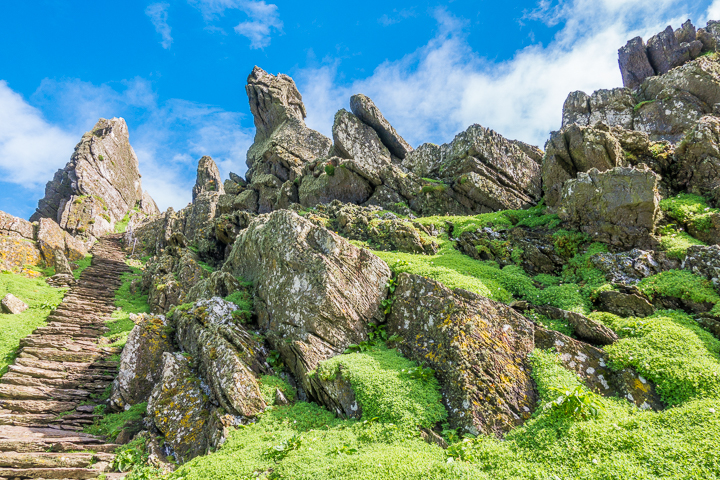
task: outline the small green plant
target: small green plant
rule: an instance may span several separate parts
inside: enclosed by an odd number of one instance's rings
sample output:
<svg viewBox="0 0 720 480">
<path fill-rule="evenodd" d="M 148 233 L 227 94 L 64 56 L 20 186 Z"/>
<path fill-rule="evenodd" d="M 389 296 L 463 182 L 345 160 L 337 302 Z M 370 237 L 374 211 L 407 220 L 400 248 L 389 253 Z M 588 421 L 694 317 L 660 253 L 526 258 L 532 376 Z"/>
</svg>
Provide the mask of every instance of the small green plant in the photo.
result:
<svg viewBox="0 0 720 480">
<path fill-rule="evenodd" d="M 113 469 L 123 473 L 129 471 L 135 467 L 142 464 L 144 460 L 142 451 L 141 451 L 136 447 L 130 447 L 118 452 L 113 460 Z"/>
<path fill-rule="evenodd" d="M 288 439 L 283 440 L 280 444 L 272 446 L 265 451 L 264 455 L 269 458 L 277 462 L 283 459 L 291 452 L 299 449 L 303 442 L 303 437 L 297 433 Z"/>
<path fill-rule="evenodd" d="M 455 461 L 475 463 L 480 459 L 478 455 L 477 448 L 479 441 L 477 438 L 468 437 L 457 443 L 450 445 L 446 451 L 446 454 L 450 462 Z"/>
<path fill-rule="evenodd" d="M 331 163 L 327 163 L 324 168 L 325 172 L 328 176 L 333 176 L 335 173 L 335 168 Z"/>
<path fill-rule="evenodd" d="M 597 395 L 579 385 L 572 388 L 560 388 L 550 387 L 550 390 L 559 394 L 558 398 L 545 405 L 544 409 L 556 411 L 565 417 L 572 417 L 585 419 L 591 417 L 596 417 L 606 410 Z"/>
<path fill-rule="evenodd" d="M 368 328 L 369 326 L 368 335 L 369 340 L 373 342 L 380 341 L 386 341 L 387 339 L 386 325 L 378 325 L 374 323 L 369 323 Z"/>
<path fill-rule="evenodd" d="M 375 346 L 375 342 L 369 341 L 364 341 L 357 344 L 352 344 L 348 346 L 344 353 L 345 354 L 370 351 L 373 346 Z"/>
<path fill-rule="evenodd" d="M 634 106 L 634 111 L 636 112 L 640 110 L 643 106 L 656 102 L 658 100 L 647 100 L 649 101 L 644 101 L 640 102 Z"/>
<path fill-rule="evenodd" d="M 434 377 L 435 371 L 430 368 L 425 368 L 421 366 L 417 366 L 406 369 L 402 369 L 401 372 L 405 373 L 409 378 L 421 380 L 426 382 L 432 380 Z"/>
<path fill-rule="evenodd" d="M 271 350 L 266 358 L 266 362 L 275 370 L 281 370 L 284 368 L 284 364 L 282 360 L 279 352 L 275 350 Z"/>
<path fill-rule="evenodd" d="M 104 157 L 103 155 L 99 155 L 98 158 L 100 161 L 104 161 Z"/>
<path fill-rule="evenodd" d="M 335 448 L 331 450 L 330 454 L 337 456 L 340 455 L 350 455 L 355 454 L 359 451 L 355 448 L 353 448 L 348 444 L 344 444 L 342 445 L 336 446 Z"/>
</svg>

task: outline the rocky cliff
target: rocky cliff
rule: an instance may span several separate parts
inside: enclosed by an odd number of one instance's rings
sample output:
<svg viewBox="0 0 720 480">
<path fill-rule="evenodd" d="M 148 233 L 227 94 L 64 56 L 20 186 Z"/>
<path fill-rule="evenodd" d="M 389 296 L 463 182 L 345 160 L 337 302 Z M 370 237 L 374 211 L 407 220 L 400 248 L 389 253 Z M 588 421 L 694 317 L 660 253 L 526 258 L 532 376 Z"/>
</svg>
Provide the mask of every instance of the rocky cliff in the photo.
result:
<svg viewBox="0 0 720 480">
<path fill-rule="evenodd" d="M 65 230 L 74 235 L 79 234 L 89 237 L 98 237 L 114 230 L 114 226 L 134 210 L 149 215 L 159 213 L 157 206 L 148 193 L 142 190 L 137 157 L 129 142 L 128 127 L 122 118 L 100 119 L 94 127 L 82 137 L 65 168 L 57 171 L 52 180 L 47 183 L 45 197 L 38 202 L 38 207 L 30 220 L 35 222 L 45 217 L 54 220 Z"/>
</svg>

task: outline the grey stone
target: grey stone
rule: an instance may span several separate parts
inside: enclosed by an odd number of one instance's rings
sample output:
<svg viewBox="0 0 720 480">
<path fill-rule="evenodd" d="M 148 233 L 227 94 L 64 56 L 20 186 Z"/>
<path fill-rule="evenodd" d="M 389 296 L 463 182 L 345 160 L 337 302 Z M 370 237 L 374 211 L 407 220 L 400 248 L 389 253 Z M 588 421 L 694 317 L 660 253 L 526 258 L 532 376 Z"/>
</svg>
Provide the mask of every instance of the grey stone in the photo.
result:
<svg viewBox="0 0 720 480">
<path fill-rule="evenodd" d="M 584 126 L 588 126 L 590 115 L 590 97 L 584 92 L 580 91 L 570 92 L 563 105 L 562 128 L 572 124 L 576 124 Z"/>
<path fill-rule="evenodd" d="M 0 302 L 1 309 L 3 313 L 12 314 L 19 314 L 23 312 L 29 308 L 29 306 L 21 300 L 9 292 Z"/>
<path fill-rule="evenodd" d="M 408 153 L 412 152 L 413 148 L 399 135 L 388 121 L 387 121 L 371 99 L 362 94 L 352 95 L 350 103 L 352 113 L 365 123 L 373 128 L 377 133 L 383 143 L 393 155 L 400 159 L 404 159 Z"/>
<path fill-rule="evenodd" d="M 675 38 L 678 44 L 686 43 L 690 43 L 696 40 L 696 29 L 692 22 L 688 19 L 682 26 L 674 31 Z"/>
<path fill-rule="evenodd" d="M 635 294 L 629 294 L 617 291 L 603 291 L 598 294 L 597 302 L 599 309 L 623 317 L 638 317 L 643 318 L 653 314 L 656 310 L 653 306 L 647 299 Z"/>
<path fill-rule="evenodd" d="M 626 45 L 618 50 L 618 60 L 624 87 L 629 88 L 635 88 L 641 84 L 646 78 L 655 75 L 655 71 L 651 65 L 647 53 L 645 43 L 641 37 L 636 37 L 628 41 Z"/>
<path fill-rule="evenodd" d="M 689 53 L 689 48 L 680 46 L 670 25 L 664 31 L 657 34 L 649 39 L 647 43 L 647 52 L 649 61 L 658 76 L 666 73 L 673 68 L 682 65 L 691 59 Z"/>
<path fill-rule="evenodd" d="M 383 167 L 391 163 L 391 154 L 374 129 L 364 123 L 356 116 L 343 109 L 336 113 L 333 126 L 334 152 L 340 157 L 347 159 L 343 164 L 376 186 L 383 184 L 379 173 Z"/>
<path fill-rule="evenodd" d="M 218 192 L 223 195 L 224 189 L 218 168 L 210 156 L 204 156 L 198 161 L 196 183 L 192 191 L 192 195 L 193 203 L 200 193 L 209 192 Z"/>
</svg>

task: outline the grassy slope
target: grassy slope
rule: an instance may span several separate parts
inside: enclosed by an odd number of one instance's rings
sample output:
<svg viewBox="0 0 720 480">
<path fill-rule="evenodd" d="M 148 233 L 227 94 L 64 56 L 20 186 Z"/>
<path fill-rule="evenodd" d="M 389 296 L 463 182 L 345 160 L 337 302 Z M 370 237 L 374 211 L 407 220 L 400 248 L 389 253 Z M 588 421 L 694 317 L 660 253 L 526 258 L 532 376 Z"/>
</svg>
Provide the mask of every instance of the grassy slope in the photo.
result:
<svg viewBox="0 0 720 480">
<path fill-rule="evenodd" d="M 51 287 L 45 283 L 44 277 L 30 279 L 20 275 L 2 271 L 0 275 L 0 298 L 3 298 L 6 294 L 11 293 L 29 305 L 29 309 L 19 315 L 0 314 L 0 363 L 0 375 L 5 373 L 9 364 L 13 362 L 19 344 L 19 340 L 30 334 L 38 327 L 44 324 L 53 307 L 57 306 L 61 301 L 67 289 L 59 289 Z M 84 259 L 76 262 L 80 267 L 73 272 L 77 279 L 84 269 L 90 265 L 92 256 L 88 256 Z M 53 268 L 41 272 L 48 276 L 54 274 Z"/>
</svg>

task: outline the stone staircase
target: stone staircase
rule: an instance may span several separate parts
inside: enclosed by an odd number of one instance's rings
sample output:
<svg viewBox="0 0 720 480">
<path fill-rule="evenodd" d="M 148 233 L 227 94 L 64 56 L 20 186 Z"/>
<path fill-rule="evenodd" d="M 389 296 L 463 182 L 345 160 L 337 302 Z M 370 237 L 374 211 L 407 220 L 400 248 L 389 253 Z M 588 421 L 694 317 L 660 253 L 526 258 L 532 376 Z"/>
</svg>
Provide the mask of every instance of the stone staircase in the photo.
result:
<svg viewBox="0 0 720 480">
<path fill-rule="evenodd" d="M 71 287 L 60 306 L 49 316 L 47 324 L 38 328 L 29 336 L 21 340 L 19 354 L 5 375 L 0 378 L 0 480 L 31 479 L 93 479 L 110 469 L 117 445 L 107 443 L 105 439 L 81 432 L 83 427 L 93 423 L 96 416 L 93 412 L 97 401 L 94 395 L 102 394 L 112 382 L 117 372 L 117 362 L 108 361 L 108 356 L 119 353 L 119 349 L 101 346 L 99 339 L 106 330 L 105 321 L 115 309 L 113 296 L 121 283 L 120 275 L 129 269 L 124 263 L 119 234 L 102 238 L 92 249 L 92 264 L 84 270 L 77 284 Z M 107 478 L 117 478 L 111 473 Z"/>
</svg>

